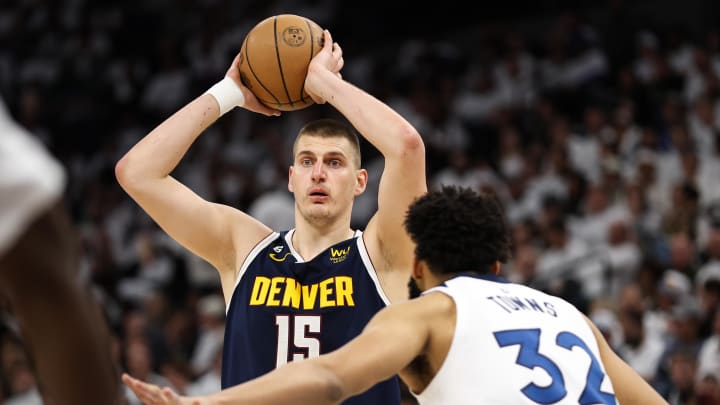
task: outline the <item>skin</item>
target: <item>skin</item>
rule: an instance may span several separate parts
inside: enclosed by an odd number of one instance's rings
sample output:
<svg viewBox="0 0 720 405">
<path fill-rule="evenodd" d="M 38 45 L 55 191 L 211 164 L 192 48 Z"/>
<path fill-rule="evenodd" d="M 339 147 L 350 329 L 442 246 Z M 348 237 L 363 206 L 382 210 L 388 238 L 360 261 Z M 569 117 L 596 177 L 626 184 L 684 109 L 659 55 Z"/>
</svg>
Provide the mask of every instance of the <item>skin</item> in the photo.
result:
<svg viewBox="0 0 720 405">
<path fill-rule="evenodd" d="M 87 286 L 78 282 L 77 241 L 69 218 L 60 201 L 53 208 L 43 213 L 34 221 L 9 250 L 0 256 L 0 295 L 7 297 L 20 325 L 23 341 L 32 357 L 44 398 L 56 405 L 67 405 L 84 403 L 121 404 L 123 400 L 117 380 L 118 371 L 109 351 L 110 333 L 100 308 Z"/>
<path fill-rule="evenodd" d="M 319 405 L 337 404 L 351 396 L 364 391 L 376 383 L 398 373 L 412 391 L 420 393 L 427 387 L 439 370 L 448 354 L 454 334 L 456 319 L 456 307 L 451 297 L 439 292 L 433 292 L 412 300 L 390 306 L 377 313 L 361 334 L 340 349 L 313 359 L 289 364 L 259 378 L 212 395 L 203 397 L 181 397 L 171 390 L 142 382 L 126 374 L 122 377 L 125 384 L 133 390 L 143 402 L 149 405 L 202 405 L 311 403 Z M 658 405 L 667 403 L 655 390 L 612 351 L 602 335 L 589 319 L 585 318 L 598 341 L 602 360 L 613 385 L 618 402 L 624 405 Z M 422 291 L 440 284 L 450 277 L 434 274 L 424 261 L 416 262 L 413 276 Z M 421 362 L 425 367 L 416 367 Z M 496 270 L 501 266 L 496 262 Z"/>
</svg>

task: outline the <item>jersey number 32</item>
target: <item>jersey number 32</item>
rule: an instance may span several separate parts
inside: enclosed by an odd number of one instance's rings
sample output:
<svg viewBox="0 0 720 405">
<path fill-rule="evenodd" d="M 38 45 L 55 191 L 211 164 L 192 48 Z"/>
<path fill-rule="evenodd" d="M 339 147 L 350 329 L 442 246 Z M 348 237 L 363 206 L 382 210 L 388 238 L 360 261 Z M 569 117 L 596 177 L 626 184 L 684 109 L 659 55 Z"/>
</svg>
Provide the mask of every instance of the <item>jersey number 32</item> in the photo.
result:
<svg viewBox="0 0 720 405">
<path fill-rule="evenodd" d="M 551 378 L 551 383 L 543 387 L 532 382 L 523 387 L 521 391 L 529 399 L 539 404 L 554 404 L 567 396 L 567 391 L 563 374 L 557 364 L 548 357 L 538 351 L 541 331 L 537 329 L 516 329 L 499 331 L 494 333 L 495 339 L 500 347 L 520 345 L 516 363 L 530 369 L 538 367 L 545 371 Z M 569 350 L 578 347 L 589 355 L 591 362 L 586 378 L 586 385 L 577 401 L 579 405 L 601 404 L 616 405 L 616 400 L 612 393 L 601 392 L 600 387 L 605 376 L 597 359 L 584 341 L 574 334 L 569 332 L 561 332 L 556 337 L 555 342 L 557 346 Z"/>
</svg>

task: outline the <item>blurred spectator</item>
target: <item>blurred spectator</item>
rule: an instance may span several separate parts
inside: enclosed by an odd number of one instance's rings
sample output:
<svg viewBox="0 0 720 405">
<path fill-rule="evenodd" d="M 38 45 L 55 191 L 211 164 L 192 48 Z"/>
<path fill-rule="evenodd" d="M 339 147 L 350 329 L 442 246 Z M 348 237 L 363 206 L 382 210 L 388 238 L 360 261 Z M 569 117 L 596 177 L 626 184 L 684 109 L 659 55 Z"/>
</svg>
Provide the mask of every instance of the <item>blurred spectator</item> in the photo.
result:
<svg viewBox="0 0 720 405">
<path fill-rule="evenodd" d="M 712 327 L 712 334 L 702 342 L 698 357 L 698 371 L 700 376 L 702 377 L 709 374 L 714 376 L 716 379 L 720 378 L 720 311 L 716 309 L 714 313 Z"/>
<path fill-rule="evenodd" d="M 638 310 L 627 309 L 621 311 L 619 317 L 622 330 L 622 341 L 616 348 L 617 353 L 621 357 L 648 382 L 652 382 L 664 351 L 665 345 L 658 335 L 654 334 L 647 334 L 645 329 L 644 314 L 643 310 Z"/>
<path fill-rule="evenodd" d="M 213 294 L 201 298 L 198 303 L 197 308 L 199 335 L 193 349 L 190 361 L 190 365 L 194 374 L 199 375 L 203 374 L 208 371 L 216 361 L 219 349 L 222 347 L 224 335 L 225 307 L 225 302 L 223 296 L 219 294 Z"/>
<path fill-rule="evenodd" d="M 531 286 L 531 285 L 535 285 L 536 280 L 537 265 L 539 254 L 539 250 L 531 244 L 525 243 L 516 247 L 512 261 L 505 266 L 507 272 L 506 277 L 507 277 L 514 282 Z"/>
<path fill-rule="evenodd" d="M 698 249 L 691 235 L 685 232 L 677 232 L 679 233 L 669 234 L 668 241 L 669 256 L 666 264 L 671 268 L 685 275 L 687 280 L 692 280 L 695 275 L 699 261 Z"/>
<path fill-rule="evenodd" d="M 125 369 L 129 374 L 134 375 L 142 376 L 143 380 L 162 386 L 174 387 L 169 380 L 154 371 L 154 367 L 151 361 L 151 357 L 150 348 L 144 340 L 140 339 L 135 339 L 130 341 L 125 342 L 124 349 L 124 359 Z M 131 405 L 141 405 L 141 403 L 129 388 L 125 388 L 127 397 Z"/>
<path fill-rule="evenodd" d="M 615 202 L 611 200 L 610 189 L 603 184 L 594 184 L 589 187 L 583 199 L 585 202 L 583 209 L 583 215 L 579 218 L 572 221 L 570 225 L 570 229 L 574 236 L 593 246 L 602 246 L 607 244 L 611 226 L 616 223 L 628 221 L 630 217 L 630 212 L 624 204 Z"/>
<path fill-rule="evenodd" d="M 669 361 L 671 387 L 667 395 L 668 402 L 672 405 L 683 405 L 692 403 L 695 398 L 695 378 L 697 370 L 697 364 L 694 351 L 677 350 L 670 354 Z"/>
<path fill-rule="evenodd" d="M 715 263 L 711 262 L 700 268 L 695 278 L 695 287 L 698 293 L 698 296 L 702 311 L 701 336 L 706 337 L 710 336 L 713 332 L 714 315 L 720 311 L 720 267 Z"/>
<path fill-rule="evenodd" d="M 137 234 L 135 240 L 137 252 L 138 262 L 128 271 L 128 275 L 118 283 L 117 290 L 118 297 L 123 301 L 138 304 L 148 297 L 155 290 L 160 290 L 170 284 L 174 275 L 175 267 L 171 256 L 160 248 L 153 238 L 154 234 L 150 231 L 146 231 Z"/>
<path fill-rule="evenodd" d="M 699 374 L 699 378 L 695 385 L 695 403 L 698 405 L 720 405 L 720 378 L 717 377 L 717 374 Z"/>
<path fill-rule="evenodd" d="M 222 352 L 222 344 L 214 349 L 218 350 L 213 354 L 210 366 L 191 383 L 186 387 L 185 394 L 189 396 L 195 396 L 206 395 L 217 392 L 221 389 Z"/>
<path fill-rule="evenodd" d="M 256 218 L 273 229 L 292 229 L 294 226 L 294 201 L 289 191 L 286 184 L 279 183 L 280 185 L 272 189 L 268 190 L 253 201 L 248 210 L 248 214 Z"/>
<path fill-rule="evenodd" d="M 624 336 L 622 327 L 615 313 L 611 308 L 611 305 L 597 305 L 597 301 L 595 301 L 596 306 L 590 311 L 590 318 L 595 324 L 613 349 L 617 352 L 619 347 L 622 343 Z"/>
<path fill-rule="evenodd" d="M 20 340 L 9 333 L 0 335 L 0 375 L 7 385 L 6 389 L 7 395 L 4 403 L 11 405 L 42 405 L 43 403 L 29 358 L 27 356 Z"/>
<path fill-rule="evenodd" d="M 669 333 L 665 351 L 660 359 L 659 366 L 652 383 L 654 387 L 672 403 L 682 404 L 692 398 L 694 382 L 697 370 L 697 356 L 699 352 L 701 341 L 699 336 L 700 308 L 692 298 L 688 297 L 673 306 L 669 319 Z"/>
<path fill-rule="evenodd" d="M 607 245 L 607 258 L 610 274 L 610 284 L 608 294 L 611 297 L 618 297 L 621 287 L 636 279 L 642 256 L 640 249 L 628 225 L 623 221 L 618 221 L 610 224 L 608 228 Z"/>
</svg>

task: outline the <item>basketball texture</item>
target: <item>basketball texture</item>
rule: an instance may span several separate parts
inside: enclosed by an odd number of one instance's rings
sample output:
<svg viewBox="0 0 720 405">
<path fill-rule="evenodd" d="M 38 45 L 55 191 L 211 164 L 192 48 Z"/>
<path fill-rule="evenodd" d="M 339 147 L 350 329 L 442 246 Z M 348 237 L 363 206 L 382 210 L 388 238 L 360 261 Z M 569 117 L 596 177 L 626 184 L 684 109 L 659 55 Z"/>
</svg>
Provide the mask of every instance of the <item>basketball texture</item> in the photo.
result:
<svg viewBox="0 0 720 405">
<path fill-rule="evenodd" d="M 283 111 L 292 111 L 305 108 L 315 103 L 304 91 L 304 83 L 310 61 L 322 48 L 323 38 L 323 29 L 309 18 L 291 14 L 281 14 L 264 19 L 249 31 L 242 43 L 238 67 L 243 84 L 250 89 L 260 102 L 271 108 Z"/>
</svg>

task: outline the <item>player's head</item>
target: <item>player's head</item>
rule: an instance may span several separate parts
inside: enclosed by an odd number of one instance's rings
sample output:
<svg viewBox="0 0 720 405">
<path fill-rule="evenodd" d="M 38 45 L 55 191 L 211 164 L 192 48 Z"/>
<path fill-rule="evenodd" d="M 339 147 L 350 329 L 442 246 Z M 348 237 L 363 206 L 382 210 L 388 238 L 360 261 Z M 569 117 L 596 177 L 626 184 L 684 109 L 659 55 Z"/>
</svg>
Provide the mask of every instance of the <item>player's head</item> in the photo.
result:
<svg viewBox="0 0 720 405">
<path fill-rule="evenodd" d="M 487 192 L 479 193 L 467 188 L 445 186 L 439 191 L 431 191 L 410 204 L 405 221 L 405 226 L 410 236 L 416 245 L 415 254 L 417 260 L 425 261 L 432 272 L 439 275 L 466 272 L 491 273 L 497 262 L 504 263 L 511 257 L 511 237 L 502 205 L 496 195 Z"/>
<path fill-rule="evenodd" d="M 367 172 L 360 168 L 360 151 L 358 137 L 352 129 L 336 120 L 324 119 L 310 122 L 302 128 L 293 145 L 293 164 L 290 168 L 288 188 L 295 196 L 296 220 L 303 220 L 315 224 L 350 220 L 354 198 L 364 192 L 367 182 Z"/>
<path fill-rule="evenodd" d="M 301 128 L 295 140 L 293 147 L 293 157 L 297 157 L 299 143 L 301 139 L 307 136 L 323 138 L 337 138 L 346 140 L 350 149 L 350 158 L 356 169 L 361 168 L 361 159 L 360 142 L 358 137 L 354 130 L 341 122 L 333 119 L 326 118 L 312 121 Z"/>
</svg>

